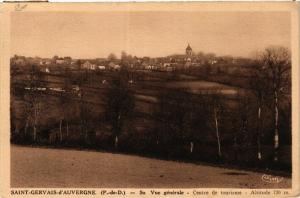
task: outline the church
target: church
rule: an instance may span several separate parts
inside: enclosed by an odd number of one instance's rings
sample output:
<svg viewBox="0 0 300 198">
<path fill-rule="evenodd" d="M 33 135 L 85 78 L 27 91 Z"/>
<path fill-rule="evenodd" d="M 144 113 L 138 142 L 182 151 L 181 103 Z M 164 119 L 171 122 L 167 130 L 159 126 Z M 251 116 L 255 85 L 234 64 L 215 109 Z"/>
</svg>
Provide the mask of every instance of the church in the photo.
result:
<svg viewBox="0 0 300 198">
<path fill-rule="evenodd" d="M 191 49 L 190 45 L 189 43 L 186 49 L 186 55 L 187 57 L 191 57 L 192 55 L 192 47 Z"/>
<path fill-rule="evenodd" d="M 186 46 L 186 51 L 185 64 L 185 68 L 189 68 L 187 67 L 191 66 L 192 62 L 192 56 L 193 52 L 191 47 L 189 43 L 187 47 Z"/>
<path fill-rule="evenodd" d="M 169 68 L 173 68 L 172 71 L 176 69 L 187 69 L 194 64 L 195 64 L 196 59 L 193 53 L 193 51 L 189 43 L 185 49 L 185 53 L 164 57 L 157 61 L 160 63 L 160 64 L 162 68 L 166 69 L 167 67 Z"/>
</svg>

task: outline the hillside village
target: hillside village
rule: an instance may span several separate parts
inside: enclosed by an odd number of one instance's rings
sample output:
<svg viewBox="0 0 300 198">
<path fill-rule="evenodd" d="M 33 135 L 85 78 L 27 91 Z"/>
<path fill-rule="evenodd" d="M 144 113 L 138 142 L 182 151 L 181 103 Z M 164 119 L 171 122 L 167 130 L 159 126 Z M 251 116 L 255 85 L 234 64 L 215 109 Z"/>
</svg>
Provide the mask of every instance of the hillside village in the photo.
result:
<svg viewBox="0 0 300 198">
<path fill-rule="evenodd" d="M 104 149 L 104 150 L 152 155 L 166 159 L 179 159 L 197 161 L 205 161 L 215 163 L 227 163 L 242 166 L 257 166 L 263 168 L 268 164 L 272 164 L 271 168 L 275 169 L 279 167 L 289 171 L 291 167 L 291 127 L 290 74 L 289 70 L 281 76 L 288 83 L 280 85 L 280 101 L 277 105 L 274 101 L 272 89 L 268 89 L 272 78 L 270 70 L 262 69 L 261 62 L 253 59 L 218 55 L 193 51 L 192 45 L 188 44 L 183 50 L 182 54 L 154 58 L 150 57 L 136 57 L 122 52 L 120 58 L 111 53 L 107 58 L 85 59 L 78 59 L 55 56 L 51 58 L 27 57 L 15 55 L 11 60 L 11 104 L 12 142 L 19 144 L 37 144 L 55 146 Z M 274 104 L 280 113 L 275 127 L 279 130 L 276 135 L 280 141 L 274 144 Z M 286 49 L 280 48 L 270 51 L 275 54 Z M 257 111 L 262 112 L 261 117 L 257 117 Z M 289 61 L 284 67 L 289 67 Z"/>
<path fill-rule="evenodd" d="M 189 44 L 185 49 L 185 53 L 153 58 L 149 57 L 139 57 L 128 55 L 122 51 L 121 58 L 117 58 L 115 54 L 110 54 L 107 58 L 85 59 L 73 59 L 70 57 L 62 57 L 54 56 L 53 58 L 27 57 L 16 55 L 10 59 L 12 65 L 24 66 L 29 63 L 38 65 L 42 71 L 49 73 L 59 73 L 59 68 L 61 67 L 73 70 L 84 69 L 95 71 L 108 70 L 120 70 L 121 59 L 126 59 L 127 64 L 131 69 L 138 70 L 161 71 L 171 72 L 174 71 L 182 71 L 194 68 L 205 68 L 205 70 L 209 70 L 213 73 L 227 73 L 231 74 L 238 73 L 245 73 L 244 70 L 252 63 L 251 59 L 238 57 L 224 56 L 217 56 L 212 53 L 205 54 L 201 52 L 197 53 L 194 52 Z"/>
<path fill-rule="evenodd" d="M 177 2 L 153 3 L 116 3 L 64 5 L 33 5 L 29 2 L 23 5 L 12 3 L 4 13 L 8 36 L 3 46 L 10 57 L 10 63 L 2 66 L 9 68 L 9 85 L 2 83 L 4 92 L 9 92 L 9 105 L 3 106 L 3 110 L 9 113 L 9 127 L 2 128 L 10 132 L 10 147 L 4 150 L 9 156 L 9 172 L 3 172 L 5 177 L 10 178 L 11 195 L 42 195 L 50 187 L 50 195 L 108 196 L 112 195 L 133 196 L 185 196 L 189 197 L 237 195 L 253 196 L 260 195 L 292 196 L 295 190 L 294 135 L 298 133 L 295 121 L 297 88 L 293 83 L 297 81 L 294 61 L 297 57 L 295 45 L 295 2 L 285 3 L 279 8 L 279 3 L 223 4 Z M 46 190 L 34 190 L 41 187 Z"/>
</svg>

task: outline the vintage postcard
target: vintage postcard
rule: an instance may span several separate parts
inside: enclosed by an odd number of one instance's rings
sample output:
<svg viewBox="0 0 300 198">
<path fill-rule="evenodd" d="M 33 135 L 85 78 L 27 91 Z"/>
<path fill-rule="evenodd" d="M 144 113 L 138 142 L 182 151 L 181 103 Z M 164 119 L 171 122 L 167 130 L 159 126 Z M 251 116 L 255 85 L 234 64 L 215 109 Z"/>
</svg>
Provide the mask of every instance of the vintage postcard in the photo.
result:
<svg viewBox="0 0 300 198">
<path fill-rule="evenodd" d="M 218 196 L 241 197 L 291 197 L 299 195 L 299 57 L 298 6 L 297 2 L 265 3 L 233 3 L 167 2 L 161 3 L 7 3 L 0 6 L 0 76 L 1 115 L 0 162 L 0 197 L 209 197 Z"/>
</svg>

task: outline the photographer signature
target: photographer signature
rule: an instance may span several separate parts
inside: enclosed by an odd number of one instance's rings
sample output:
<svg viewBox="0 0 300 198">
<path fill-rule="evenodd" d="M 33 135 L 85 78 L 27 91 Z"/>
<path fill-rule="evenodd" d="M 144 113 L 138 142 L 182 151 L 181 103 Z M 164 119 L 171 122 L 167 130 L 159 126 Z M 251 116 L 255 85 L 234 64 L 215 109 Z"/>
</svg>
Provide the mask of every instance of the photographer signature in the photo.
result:
<svg viewBox="0 0 300 198">
<path fill-rule="evenodd" d="M 283 181 L 283 177 L 270 175 L 264 174 L 263 174 L 261 178 L 262 180 L 263 181 L 269 183 L 281 183 L 279 182 Z"/>
</svg>

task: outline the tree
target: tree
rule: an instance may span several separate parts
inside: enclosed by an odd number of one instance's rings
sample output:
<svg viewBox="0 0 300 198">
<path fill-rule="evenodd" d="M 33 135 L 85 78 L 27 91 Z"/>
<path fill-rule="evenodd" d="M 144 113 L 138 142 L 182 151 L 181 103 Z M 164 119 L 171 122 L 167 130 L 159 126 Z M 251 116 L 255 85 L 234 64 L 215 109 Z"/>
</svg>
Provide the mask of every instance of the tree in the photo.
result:
<svg viewBox="0 0 300 198">
<path fill-rule="evenodd" d="M 222 93 L 218 91 L 211 93 L 208 97 L 207 104 L 209 107 L 209 113 L 212 126 L 215 130 L 216 137 L 217 141 L 218 149 L 218 157 L 221 158 L 222 158 L 221 142 L 220 131 L 220 122 L 223 112 L 224 114 L 225 109 L 225 105 L 222 99 Z"/>
<path fill-rule="evenodd" d="M 212 67 L 207 61 L 204 65 L 204 72 L 207 77 L 210 76 L 210 75 L 212 71 Z"/>
<path fill-rule="evenodd" d="M 88 137 L 89 129 L 89 121 L 91 118 L 91 116 L 89 107 L 87 103 L 83 98 L 83 94 L 82 93 L 80 100 L 80 117 L 81 135 L 82 135 L 85 142 L 86 144 L 88 141 L 89 135 Z"/>
<path fill-rule="evenodd" d="M 285 94 L 290 87 L 291 75 L 290 77 L 291 61 L 290 52 L 287 48 L 281 47 L 270 47 L 265 49 L 265 50 L 261 55 L 259 60 L 264 74 L 263 78 L 267 79 L 268 90 L 273 97 L 272 100 L 273 109 L 274 117 L 274 157 L 273 159 L 276 163 L 278 160 L 279 138 L 279 106 L 282 101 Z"/>
<path fill-rule="evenodd" d="M 117 150 L 118 144 L 118 138 L 122 131 L 124 126 L 125 126 L 126 122 L 130 122 L 132 118 L 135 104 L 134 93 L 128 88 L 127 81 L 123 79 L 121 75 L 118 78 L 113 81 L 111 86 L 108 91 L 106 99 L 106 106 L 105 113 L 106 119 L 111 126 L 112 130 L 112 133 L 114 137 L 114 145 Z"/>
<path fill-rule="evenodd" d="M 208 110 L 206 100 L 203 95 L 196 95 L 192 94 L 189 90 L 184 90 L 176 89 L 174 90 L 166 90 L 161 93 L 158 98 L 159 99 L 158 108 L 155 114 L 159 127 L 156 132 L 157 142 L 162 141 L 166 145 L 170 145 L 183 146 L 183 144 L 188 144 L 190 148 L 188 152 L 192 153 L 194 152 L 195 144 L 199 139 L 203 139 L 205 133 L 208 129 L 207 110 Z"/>
<path fill-rule="evenodd" d="M 79 113 L 80 119 L 81 137 L 82 135 L 85 142 L 86 144 L 88 140 L 88 135 L 89 129 L 88 131 L 89 125 L 89 121 L 91 118 L 90 109 L 87 101 L 86 100 L 86 93 L 87 93 L 84 87 L 88 80 L 88 77 L 86 73 L 84 74 L 80 74 L 80 76 L 78 76 L 77 82 L 79 89 L 79 94 L 78 92 L 79 100 L 79 108 L 80 112 Z"/>
<path fill-rule="evenodd" d="M 252 134 L 252 131 L 256 131 L 255 130 L 253 126 L 253 103 L 252 99 L 247 93 L 240 90 L 239 90 L 237 94 L 237 106 L 232 118 L 235 122 L 234 124 L 235 126 L 234 130 L 237 132 L 235 132 L 234 141 L 234 145 L 236 146 L 248 148 L 253 142 L 253 137 L 257 136 L 257 135 L 261 136 L 261 134 Z M 261 152 L 260 143 L 258 146 L 258 152 Z M 245 157 L 248 158 L 248 156 Z"/>
<path fill-rule="evenodd" d="M 69 121 L 71 106 L 71 102 L 72 100 L 71 95 L 72 87 L 70 78 L 71 76 L 70 70 L 67 68 L 65 68 L 64 82 L 63 87 L 64 92 L 61 92 L 60 98 L 60 106 L 64 108 L 61 108 L 62 113 L 60 116 L 60 127 L 59 125 L 60 142 L 64 141 L 63 140 L 63 136 L 62 129 L 63 119 L 66 123 L 66 138 L 68 138 L 69 132 Z"/>
<path fill-rule="evenodd" d="M 196 146 L 195 142 L 199 140 L 203 142 L 207 134 L 207 131 L 209 131 L 209 127 L 208 120 L 207 116 L 209 112 L 208 110 L 209 110 L 207 103 L 207 96 L 200 94 L 196 95 L 198 96 L 194 96 L 186 101 L 184 102 L 188 102 L 187 105 L 188 106 L 185 111 L 186 113 L 184 120 L 184 126 L 186 137 L 189 142 L 190 146 L 190 153 L 193 153 L 193 151 Z"/>
<path fill-rule="evenodd" d="M 115 54 L 111 53 L 112 54 L 109 54 L 107 59 L 109 60 L 107 61 L 113 62 L 117 60 L 117 58 Z"/>
<path fill-rule="evenodd" d="M 54 55 L 52 59 L 56 60 L 60 58 L 56 55 L 55 56 Z"/>
<path fill-rule="evenodd" d="M 81 67 L 82 63 L 82 62 L 79 58 L 76 62 L 77 69 L 80 70 L 81 70 L 82 65 Z"/>
<path fill-rule="evenodd" d="M 254 96 L 256 103 L 257 113 L 257 117 L 256 128 L 257 126 L 256 132 L 257 152 L 257 159 L 260 161 L 262 159 L 261 146 L 261 136 L 263 131 L 262 130 L 262 117 L 264 113 L 263 108 L 266 104 L 268 100 L 269 96 L 268 92 L 268 88 L 267 84 L 268 80 L 269 79 L 265 78 L 264 71 L 263 67 L 261 66 L 259 62 L 256 61 L 256 63 L 253 67 L 250 81 L 250 85 L 251 91 Z"/>
<path fill-rule="evenodd" d="M 214 53 L 208 53 L 206 54 L 205 55 L 206 59 L 209 61 L 213 60 L 216 56 Z"/>
<path fill-rule="evenodd" d="M 14 97 L 14 95 L 11 95 L 11 99 L 10 112 L 10 118 L 11 134 L 11 141 L 15 141 L 17 135 L 19 135 L 19 131 L 17 122 L 16 109 L 13 104 L 15 100 Z"/>
<path fill-rule="evenodd" d="M 44 88 L 45 86 L 43 73 L 39 71 L 39 70 L 36 65 L 32 65 L 32 66 L 29 77 L 27 87 L 28 91 L 25 97 L 26 97 L 26 103 L 27 103 L 26 107 L 27 117 L 25 127 L 25 132 L 23 133 L 27 134 L 27 130 L 30 124 L 31 123 L 33 130 L 33 142 L 37 142 L 37 130 L 39 118 L 41 110 L 41 106 L 42 96 L 41 88 Z"/>
<path fill-rule="evenodd" d="M 121 54 L 121 63 L 122 67 L 124 67 L 129 68 L 133 62 L 132 56 L 127 54 L 125 51 L 122 51 Z"/>
<path fill-rule="evenodd" d="M 56 54 L 54 57 L 53 55 L 51 62 L 54 64 L 56 64 L 56 62 L 59 58 Z"/>
<path fill-rule="evenodd" d="M 161 131 L 158 138 L 164 140 L 163 143 L 170 145 L 176 143 L 175 145 L 179 145 L 183 143 L 186 138 L 186 134 L 185 132 L 189 130 L 190 126 L 187 119 L 189 111 L 190 99 L 189 95 L 186 91 L 180 90 L 167 90 L 163 91 L 159 97 L 159 107 L 156 113 L 157 120 L 161 125 Z"/>
</svg>

